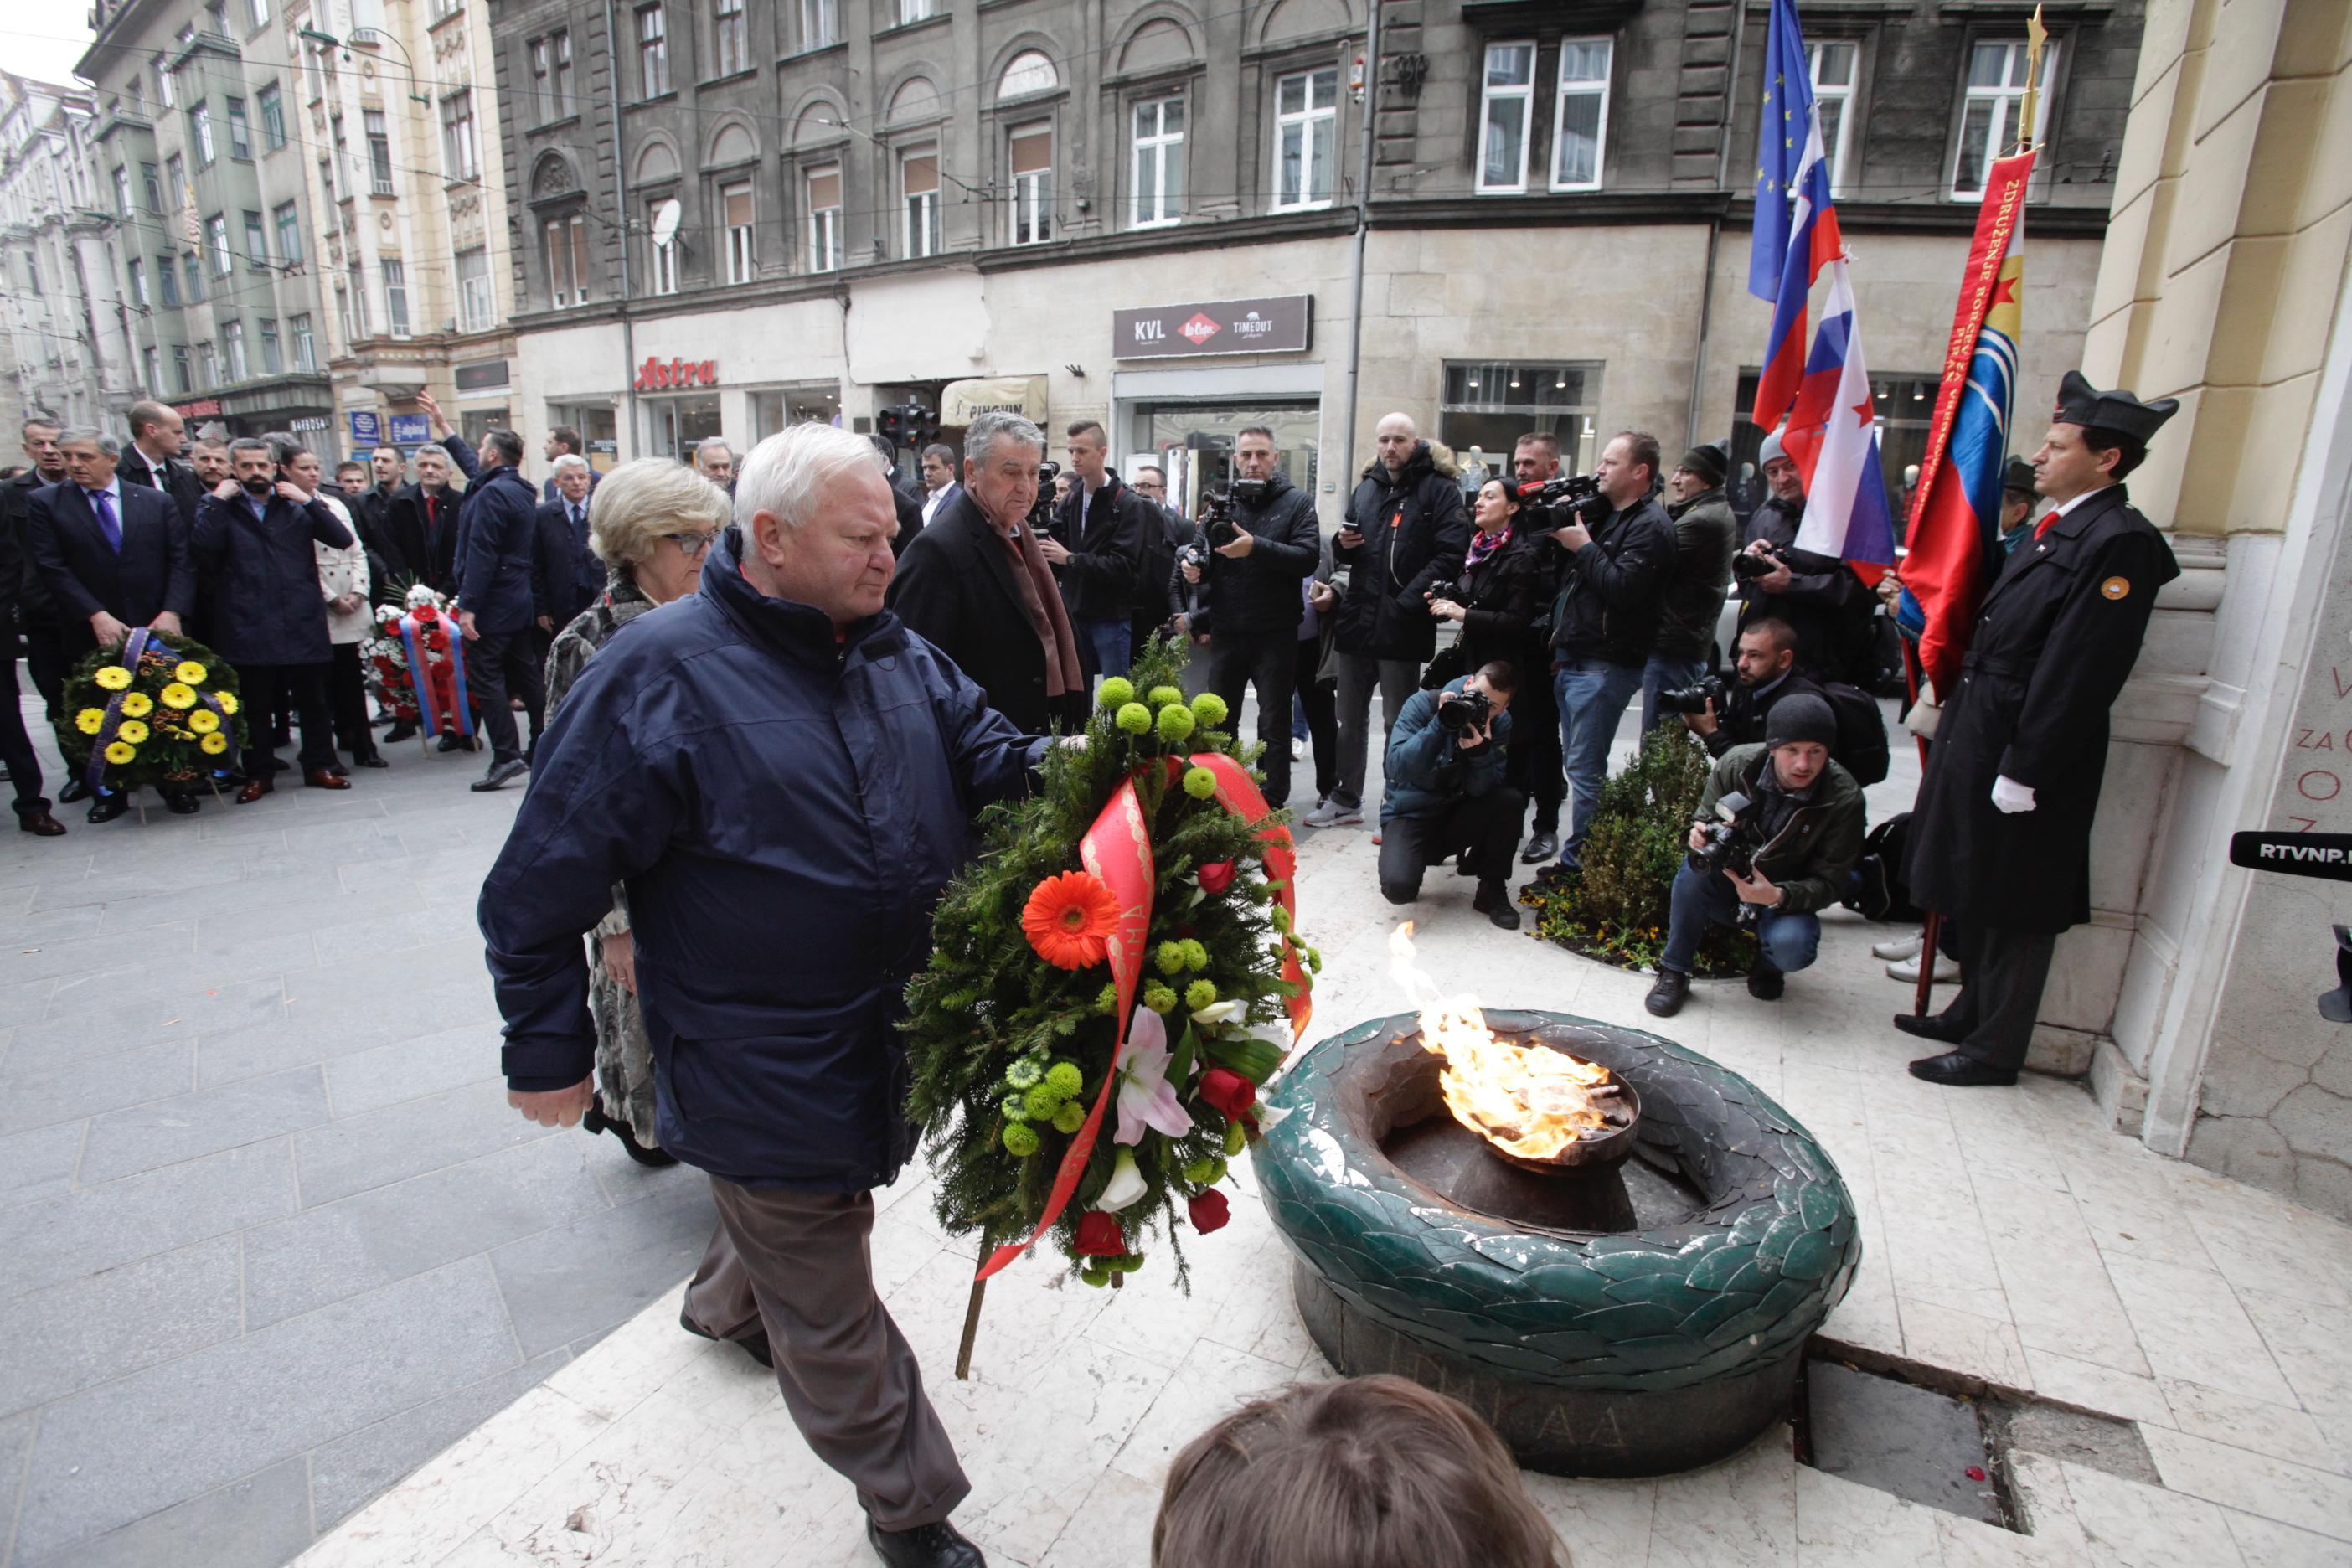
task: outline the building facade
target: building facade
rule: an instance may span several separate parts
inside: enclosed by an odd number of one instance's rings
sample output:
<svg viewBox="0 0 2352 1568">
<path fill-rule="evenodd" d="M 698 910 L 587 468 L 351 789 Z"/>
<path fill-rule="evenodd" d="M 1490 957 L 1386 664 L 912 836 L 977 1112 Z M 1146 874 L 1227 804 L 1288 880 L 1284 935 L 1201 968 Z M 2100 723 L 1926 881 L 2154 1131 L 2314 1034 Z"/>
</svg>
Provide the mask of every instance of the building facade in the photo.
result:
<svg viewBox="0 0 2352 1568">
<path fill-rule="evenodd" d="M 486 15 L 446 0 L 384 6 L 376 0 L 117 0 L 99 5 L 97 39 L 79 68 L 98 86 L 92 177 L 110 218 L 108 238 L 136 395 L 152 393 L 195 422 L 220 420 L 235 434 L 292 428 L 336 457 L 364 450 L 384 437 L 425 438 L 414 395 L 428 386 L 476 429 L 505 421 L 507 282 L 488 250 L 504 227 L 504 189 L 481 175 L 498 143 L 494 122 L 484 132 L 472 106 L 473 71 L 486 54 Z"/>
<path fill-rule="evenodd" d="M 68 423 L 101 423 L 135 393 L 136 374 L 108 247 L 110 225 L 95 176 L 93 97 L 85 89 L 36 82 L 0 71 L 0 427 L 13 452 L 15 433 L 24 417 L 37 414 Z"/>
<path fill-rule="evenodd" d="M 625 455 L 677 452 L 703 435 L 752 441 L 799 417 L 863 419 L 886 404 L 1016 405 L 1048 421 L 1103 418 L 1124 464 L 1153 458 L 1209 479 L 1244 415 L 1274 423 L 1287 468 L 1333 519 L 1379 416 L 1402 408 L 1430 434 L 1495 462 L 1524 428 L 1555 429 L 1580 467 L 1616 427 L 1647 426 L 1667 442 L 1735 434 L 1769 312 L 1744 290 L 1765 11 L 1732 2 L 1390 0 L 1371 69 L 1362 0 L 1292 0 L 1220 9 L 1148 0 L 1096 8 L 1041 0 L 800 0 L 763 9 L 728 0 L 491 0 L 517 303 L 516 422 L 576 425 Z M 1922 443 L 1987 148 L 2014 137 L 2022 95 L 2024 5 L 1870 3 L 1805 7 L 1894 476 Z M 2080 349 L 2138 47 L 2139 0 L 2100 1 L 2054 14 L 2042 179 L 2030 210 L 2024 405 L 2047 399 Z"/>
</svg>

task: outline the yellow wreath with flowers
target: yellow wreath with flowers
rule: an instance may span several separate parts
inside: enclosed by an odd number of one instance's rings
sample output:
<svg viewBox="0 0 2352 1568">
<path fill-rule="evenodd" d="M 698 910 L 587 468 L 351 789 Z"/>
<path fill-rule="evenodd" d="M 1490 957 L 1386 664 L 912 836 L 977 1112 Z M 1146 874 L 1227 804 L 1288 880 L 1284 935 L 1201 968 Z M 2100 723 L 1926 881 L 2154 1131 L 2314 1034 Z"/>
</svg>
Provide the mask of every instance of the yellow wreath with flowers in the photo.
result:
<svg viewBox="0 0 2352 1568">
<path fill-rule="evenodd" d="M 177 664 L 173 673 L 176 681 L 191 686 L 201 685 L 206 678 L 208 671 L 205 666 L 194 660 L 184 660 Z"/>
<path fill-rule="evenodd" d="M 212 710 L 200 709 L 189 715 L 186 721 L 188 728 L 200 735 L 209 735 L 218 731 L 220 720 Z"/>
<path fill-rule="evenodd" d="M 184 710 L 194 707 L 197 700 L 196 693 L 188 686 L 175 682 L 164 687 L 160 694 L 161 701 L 172 709 Z"/>
<path fill-rule="evenodd" d="M 217 756 L 228 751 L 230 742 L 227 735 L 216 731 L 204 733 L 199 742 L 201 750 L 206 754 Z M 200 716 L 208 718 L 213 716 L 207 713 Z"/>
<path fill-rule="evenodd" d="M 234 716 L 239 710 L 239 700 L 234 693 L 221 691 L 215 694 L 222 713 Z"/>
<path fill-rule="evenodd" d="M 132 682 L 131 672 L 119 666 L 105 666 L 97 670 L 93 678 L 99 686 L 110 691 L 119 691 L 127 689 Z"/>
<path fill-rule="evenodd" d="M 153 700 L 145 692 L 131 691 L 124 696 L 121 706 L 121 712 L 130 719 L 145 719 L 154 709 Z"/>
<path fill-rule="evenodd" d="M 76 728 L 82 733 L 94 736 L 99 733 L 104 723 L 105 714 L 104 710 L 94 708 L 85 708 L 75 716 Z"/>
<path fill-rule="evenodd" d="M 134 746 L 145 742 L 150 737 L 149 726 L 142 721 L 127 718 L 118 726 L 118 735 L 121 740 Z"/>
<path fill-rule="evenodd" d="M 131 744 L 119 740 L 105 747 L 104 756 L 109 763 L 118 765 L 127 764 L 136 759 L 137 754 L 136 748 Z"/>
</svg>

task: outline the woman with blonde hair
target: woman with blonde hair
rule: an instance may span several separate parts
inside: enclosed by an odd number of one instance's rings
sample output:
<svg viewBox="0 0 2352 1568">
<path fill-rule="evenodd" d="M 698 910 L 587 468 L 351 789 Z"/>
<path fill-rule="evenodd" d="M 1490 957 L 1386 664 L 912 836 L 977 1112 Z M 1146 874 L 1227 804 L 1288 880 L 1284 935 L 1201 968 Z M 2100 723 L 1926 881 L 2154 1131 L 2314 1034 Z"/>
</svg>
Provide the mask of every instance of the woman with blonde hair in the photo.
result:
<svg viewBox="0 0 2352 1568">
<path fill-rule="evenodd" d="M 591 657 L 637 616 L 696 592 L 707 551 L 732 517 L 727 493 L 684 465 L 664 458 L 644 458 L 623 465 L 605 474 L 592 493 L 588 515 L 592 546 L 609 572 L 605 591 L 558 634 L 550 650 L 546 678 L 548 721 L 554 723 L 563 700 Z M 583 1123 L 592 1131 L 611 1131 L 635 1161 L 649 1165 L 671 1165 L 676 1160 L 658 1147 L 655 1129 L 655 1087 L 651 1049 L 636 995 L 634 948 L 625 887 L 614 886 L 613 910 L 590 936 L 591 1009 L 596 1026 L 596 1097 Z"/>
</svg>

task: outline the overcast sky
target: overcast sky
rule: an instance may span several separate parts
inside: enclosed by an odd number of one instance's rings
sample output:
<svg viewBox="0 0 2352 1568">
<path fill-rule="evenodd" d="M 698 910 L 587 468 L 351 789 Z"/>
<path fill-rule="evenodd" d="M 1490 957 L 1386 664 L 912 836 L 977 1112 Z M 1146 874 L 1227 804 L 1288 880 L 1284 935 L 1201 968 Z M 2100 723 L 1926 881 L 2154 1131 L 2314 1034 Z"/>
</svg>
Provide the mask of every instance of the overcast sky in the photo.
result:
<svg viewBox="0 0 2352 1568">
<path fill-rule="evenodd" d="M 93 34 L 83 23 L 86 8 L 73 4 L 37 5 L 32 0 L 0 0 L 0 59 L 8 70 L 20 76 L 57 83 L 72 83 L 76 65 L 87 49 Z"/>
</svg>

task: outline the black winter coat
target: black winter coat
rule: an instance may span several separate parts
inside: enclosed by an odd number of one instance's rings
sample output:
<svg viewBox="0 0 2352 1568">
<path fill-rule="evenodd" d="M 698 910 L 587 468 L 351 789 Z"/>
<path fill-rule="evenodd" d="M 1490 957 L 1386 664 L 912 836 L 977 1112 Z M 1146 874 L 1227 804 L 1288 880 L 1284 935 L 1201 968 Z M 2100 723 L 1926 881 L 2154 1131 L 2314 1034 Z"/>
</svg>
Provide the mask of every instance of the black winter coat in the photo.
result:
<svg viewBox="0 0 2352 1568">
<path fill-rule="evenodd" d="M 596 1046 L 582 937 L 612 910 L 614 884 L 625 882 L 642 1006 L 655 1057 L 659 1143 L 685 1162 L 739 1185 L 861 1192 L 891 1182 L 914 1150 L 903 1110 L 909 1075 L 900 1032 L 904 985 L 929 953 L 931 912 L 944 886 L 971 855 L 973 816 L 990 803 L 1027 793 L 1048 742 L 1024 736 L 987 707 L 979 689 L 887 611 L 852 626 L 844 642 L 819 611 L 762 595 L 740 575 L 740 531 L 730 528 L 711 549 L 700 592 L 629 622 L 585 666 L 540 740 L 533 782 L 479 897 L 478 916 L 505 1026 L 504 1071 L 515 1089 L 565 1088 L 591 1076 Z"/>
<path fill-rule="evenodd" d="M 1431 586 L 1452 576 L 1463 563 L 1471 525 L 1452 452 L 1423 440 L 1399 475 L 1391 476 L 1377 458 L 1366 468 L 1345 510 L 1343 525 L 1361 532 L 1361 542 L 1353 547 L 1335 545 L 1334 564 L 1349 572 L 1349 584 L 1337 613 L 1337 646 L 1341 651 L 1373 658 L 1426 662 L 1435 650 L 1435 625 L 1427 612 L 1426 593 Z"/>
<path fill-rule="evenodd" d="M 1675 531 L 1663 507 L 1651 496 L 1624 511 L 1613 513 L 1591 529 L 1590 541 L 1568 558 L 1554 610 L 1551 646 L 1565 658 L 1596 658 L 1621 666 L 1644 665 L 1655 647 L 1664 595 L 1674 573 L 1679 546 Z M 1558 552 L 1560 545 L 1547 541 L 1547 547 Z"/>
<path fill-rule="evenodd" d="M 586 519 L 587 502 L 582 502 L 583 521 L 575 531 L 569 517 L 569 502 L 561 498 L 540 504 L 536 515 L 541 612 L 550 616 L 560 632 L 604 591 L 608 575 L 606 566 L 590 546 L 590 531 Z"/>
<path fill-rule="evenodd" d="M 538 501 L 532 488 L 512 467 L 501 466 L 484 473 L 468 487 L 459 518 L 457 579 L 464 610 L 471 612 L 478 631 L 499 635 L 527 628 L 541 612 L 541 593 L 539 587 L 542 559 L 538 549 Z"/>
<path fill-rule="evenodd" d="M 893 555 L 901 556 L 924 527 L 921 500 L 910 488 L 894 479 L 890 482 L 898 530 L 892 540 Z"/>
<path fill-rule="evenodd" d="M 1716 489 L 1666 509 L 1678 538 L 1675 563 L 1663 602 L 1655 651 L 1669 658 L 1705 658 L 1713 647 L 1739 539 L 1739 525 L 1721 489 Z"/>
<path fill-rule="evenodd" d="M 1150 501 L 1108 472 L 1103 485 L 1087 498 L 1081 482 L 1054 510 L 1049 534 L 1071 552 L 1069 561 L 1054 569 L 1068 613 L 1073 620 L 1128 620 L 1138 597 L 1138 581 L 1147 529 L 1160 522 Z M 1082 496 L 1086 504 L 1083 521 L 1079 514 Z"/>
<path fill-rule="evenodd" d="M 412 583 L 421 583 L 445 594 L 453 592 L 457 536 L 463 493 L 453 486 L 446 486 L 429 498 L 420 484 L 400 486 L 385 508 L 381 546 L 388 573 Z"/>
<path fill-rule="evenodd" d="M 2089 920 L 2089 841 L 2106 763 L 2109 711 L 2137 658 L 2158 589 L 2179 574 L 2168 545 L 2116 485 L 2084 500 L 2037 540 L 2021 544 L 1983 601 L 1957 689 L 1946 697 L 1911 823 L 1908 880 L 1914 902 L 1966 923 L 2024 932 L 2054 933 Z M 1991 789 L 2000 775 L 2035 790 L 2034 810 L 2004 815 L 1991 804 Z"/>
<path fill-rule="evenodd" d="M 1465 616 L 1454 653 L 1433 664 L 1425 687 L 1473 674 L 1489 661 L 1508 661 L 1517 675 L 1516 692 L 1548 693 L 1547 626 L 1554 579 L 1551 559 L 1559 552 L 1543 539 L 1516 532 L 1507 543 L 1472 568 L 1465 566 L 1456 579 L 1464 591 Z"/>
<path fill-rule="evenodd" d="M 1265 500 L 1254 507 L 1235 506 L 1234 521 L 1255 541 L 1248 556 L 1232 559 L 1209 551 L 1196 611 L 1189 629 L 1196 636 L 1219 632 L 1295 634 L 1305 611 L 1299 584 L 1314 573 L 1319 562 L 1321 542 L 1312 498 L 1276 473 Z"/>
<path fill-rule="evenodd" d="M 0 598 L 21 624 L 48 624 L 54 620 L 47 588 L 37 570 L 30 546 L 30 496 L 46 483 L 34 469 L 0 484 Z"/>
<path fill-rule="evenodd" d="M 117 476 L 125 483 L 134 483 L 164 491 L 178 509 L 185 524 L 193 530 L 197 507 L 207 491 L 191 465 L 177 461 L 168 462 L 168 474 L 160 473 L 133 443 L 125 443 L 117 466 Z"/>
<path fill-rule="evenodd" d="M 1044 733 L 1055 716 L 1046 692 L 1045 651 L 1014 581 L 1011 556 L 968 492 L 941 508 L 900 560 L 887 598 L 888 608 L 980 687 L 986 702 L 1024 732 Z"/>
<path fill-rule="evenodd" d="M 1743 546 L 1760 538 L 1774 547 L 1792 570 L 1792 581 L 1785 591 L 1770 595 L 1758 594 L 1751 583 L 1744 586 L 1738 625 L 1741 629 L 1759 618 L 1777 617 L 1788 623 L 1798 635 L 1798 667 L 1818 680 L 1849 680 L 1868 651 L 1877 600 L 1843 560 L 1794 547 L 1803 509 L 1801 501 L 1793 505 L 1768 498 L 1750 516 Z M 1867 675 L 1861 684 L 1874 683 Z"/>
<path fill-rule="evenodd" d="M 35 489 L 27 498 L 26 547 L 46 588 L 67 660 L 75 663 L 97 647 L 89 618 L 101 608 L 131 627 L 145 626 L 167 610 L 187 622 L 197 606 L 196 574 L 192 562 L 190 532 L 168 498 L 146 486 L 120 487 L 122 546 L 119 552 L 109 545 L 79 485 L 64 481 Z M 323 635 L 323 601 L 318 591 L 315 559 L 307 542 L 302 548 Z"/>
<path fill-rule="evenodd" d="M 206 566 L 217 597 L 206 609 L 212 648 L 237 667 L 325 664 L 333 657 L 314 542 L 343 549 L 356 540 L 319 497 L 299 507 L 273 492 L 258 519 L 243 498 L 224 501 L 207 493 L 198 510 L 194 552 Z"/>
</svg>

